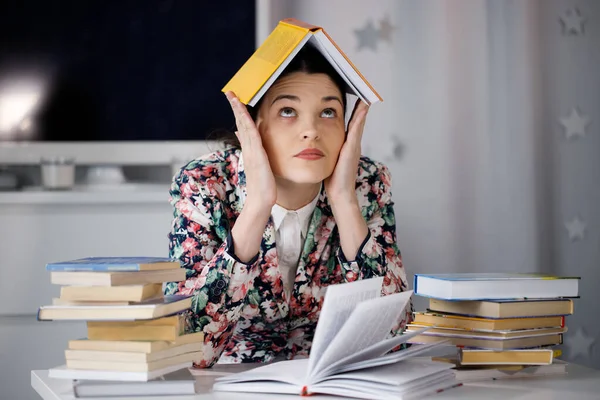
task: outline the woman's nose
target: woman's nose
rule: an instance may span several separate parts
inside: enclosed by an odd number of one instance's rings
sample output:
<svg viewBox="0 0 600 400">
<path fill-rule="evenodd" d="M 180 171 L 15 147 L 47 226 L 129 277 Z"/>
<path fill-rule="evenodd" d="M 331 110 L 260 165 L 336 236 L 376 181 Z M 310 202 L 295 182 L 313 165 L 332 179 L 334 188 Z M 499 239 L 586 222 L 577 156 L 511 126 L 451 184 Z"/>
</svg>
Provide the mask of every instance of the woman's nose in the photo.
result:
<svg viewBox="0 0 600 400">
<path fill-rule="evenodd" d="M 314 120 L 311 119 L 307 121 L 306 120 L 301 132 L 303 139 L 311 139 L 316 140 L 319 136 L 316 124 Z"/>
</svg>

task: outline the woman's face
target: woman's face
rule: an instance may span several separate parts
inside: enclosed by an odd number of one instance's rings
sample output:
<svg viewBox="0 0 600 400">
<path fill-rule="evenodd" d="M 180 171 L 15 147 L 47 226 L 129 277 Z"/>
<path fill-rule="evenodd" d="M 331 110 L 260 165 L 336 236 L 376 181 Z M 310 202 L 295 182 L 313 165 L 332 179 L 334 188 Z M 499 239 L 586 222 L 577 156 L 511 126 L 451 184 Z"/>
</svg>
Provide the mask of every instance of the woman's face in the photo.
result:
<svg viewBox="0 0 600 400">
<path fill-rule="evenodd" d="M 332 80 L 325 74 L 309 74 L 297 71 L 280 79 L 268 90 L 261 103 L 256 121 L 274 176 L 296 183 L 317 183 L 322 181 L 333 173 L 345 136 L 342 94 Z"/>
</svg>

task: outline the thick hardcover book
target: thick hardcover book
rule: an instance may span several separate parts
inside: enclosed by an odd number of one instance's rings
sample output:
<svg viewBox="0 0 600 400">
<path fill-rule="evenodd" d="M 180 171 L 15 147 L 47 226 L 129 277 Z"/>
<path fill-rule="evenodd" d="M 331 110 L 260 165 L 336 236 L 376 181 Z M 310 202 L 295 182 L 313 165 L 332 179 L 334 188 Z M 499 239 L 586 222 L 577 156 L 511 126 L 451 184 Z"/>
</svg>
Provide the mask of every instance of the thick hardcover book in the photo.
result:
<svg viewBox="0 0 600 400">
<path fill-rule="evenodd" d="M 54 263 L 48 263 L 45 268 L 49 271 L 100 271 L 104 272 L 119 271 L 139 271 L 156 270 L 180 268 L 180 262 L 173 259 L 157 257 L 90 257 Z"/>
<path fill-rule="evenodd" d="M 107 305 L 99 306 L 57 305 L 41 306 L 38 311 L 38 320 L 83 320 L 92 321 L 96 320 L 111 321 L 143 320 L 159 318 L 177 313 L 190 308 L 192 301 L 192 296 L 176 295 L 171 295 L 163 298 L 150 300 L 132 305 L 123 305 L 113 306 Z"/>
<path fill-rule="evenodd" d="M 494 319 L 509 318 L 536 317 L 569 315 L 573 314 L 573 301 L 570 299 L 524 299 L 502 300 L 486 300 L 460 301 L 444 300 L 429 298 L 429 310 L 435 312 L 441 312 L 459 315 Z"/>
<path fill-rule="evenodd" d="M 478 300 L 538 298 L 561 298 L 578 297 L 578 289 L 580 277 L 563 277 L 543 274 L 529 273 L 457 273 L 455 274 L 416 274 L 414 278 L 414 290 L 416 295 L 448 300 Z"/>
</svg>

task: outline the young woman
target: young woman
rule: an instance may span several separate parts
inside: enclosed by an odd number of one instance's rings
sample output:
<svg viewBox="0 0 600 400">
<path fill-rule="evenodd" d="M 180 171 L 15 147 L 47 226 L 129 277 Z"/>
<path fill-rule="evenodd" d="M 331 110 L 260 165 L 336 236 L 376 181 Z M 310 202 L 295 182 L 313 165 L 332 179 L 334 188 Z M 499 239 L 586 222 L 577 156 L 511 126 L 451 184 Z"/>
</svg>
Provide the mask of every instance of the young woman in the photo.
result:
<svg viewBox="0 0 600 400">
<path fill-rule="evenodd" d="M 195 366 L 208 367 L 217 362 L 267 362 L 279 357 L 308 356 L 324 295 L 324 288 L 330 285 L 384 275 L 383 296 L 407 289 L 407 282 L 396 240 L 390 173 L 385 166 L 361 155 L 361 141 L 368 107 L 359 100 L 345 129 L 345 84 L 325 59 L 315 50 L 305 47 L 293 60 L 256 106 L 249 111 L 231 92 L 226 94 L 236 119 L 238 145 L 193 160 L 176 175 L 170 191 L 174 217 L 170 238 L 170 256 L 179 259 L 187 271 L 187 281 L 167 283 L 166 294 L 193 294 L 193 305 L 189 315 L 189 330 L 205 332 L 204 356 Z M 401 330 L 411 316 L 408 308 L 393 332 Z"/>
</svg>

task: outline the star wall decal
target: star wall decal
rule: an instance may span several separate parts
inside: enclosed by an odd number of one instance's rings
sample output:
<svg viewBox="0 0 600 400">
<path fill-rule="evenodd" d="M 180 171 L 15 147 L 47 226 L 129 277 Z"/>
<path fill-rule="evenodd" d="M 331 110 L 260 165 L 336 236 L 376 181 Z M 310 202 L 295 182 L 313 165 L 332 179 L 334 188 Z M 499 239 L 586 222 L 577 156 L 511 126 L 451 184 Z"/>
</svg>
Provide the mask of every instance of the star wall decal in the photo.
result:
<svg viewBox="0 0 600 400">
<path fill-rule="evenodd" d="M 377 41 L 379 36 L 379 32 L 375 28 L 373 23 L 371 19 L 369 19 L 366 24 L 364 28 L 353 30 L 358 40 L 358 46 L 357 50 L 359 51 L 364 48 L 368 48 L 374 51 L 378 50 L 377 49 Z"/>
<path fill-rule="evenodd" d="M 391 140 L 391 145 L 385 147 L 389 150 L 386 151 L 387 154 L 384 159 L 388 162 L 395 162 L 400 161 L 403 157 L 405 153 L 405 146 L 397 136 L 392 135 Z"/>
<path fill-rule="evenodd" d="M 392 33 L 395 29 L 395 28 L 391 23 L 389 19 L 389 16 L 386 15 L 384 18 L 379 21 L 379 36 L 381 39 L 391 43 L 392 41 Z"/>
<path fill-rule="evenodd" d="M 586 225 L 585 222 L 581 221 L 579 217 L 575 217 L 575 218 L 564 224 L 568 232 L 569 240 L 573 242 L 577 240 L 583 240 L 585 236 Z"/>
<path fill-rule="evenodd" d="M 584 33 L 584 23 L 587 21 L 582 17 L 578 8 L 573 8 L 565 10 L 563 14 L 558 17 L 562 26 L 562 31 L 563 35 L 579 35 Z"/>
<path fill-rule="evenodd" d="M 578 111 L 573 107 L 569 116 L 560 118 L 560 122 L 565 129 L 565 134 L 568 139 L 579 136 L 583 137 L 586 133 L 586 128 L 591 122 L 590 118 L 585 115 L 580 115 Z"/>
<path fill-rule="evenodd" d="M 596 339 L 586 334 L 582 327 L 579 327 L 573 336 L 572 334 L 565 343 L 569 350 L 568 356 L 572 359 L 574 359 L 579 356 L 585 358 L 589 358 L 591 353 L 591 349 Z"/>
</svg>

